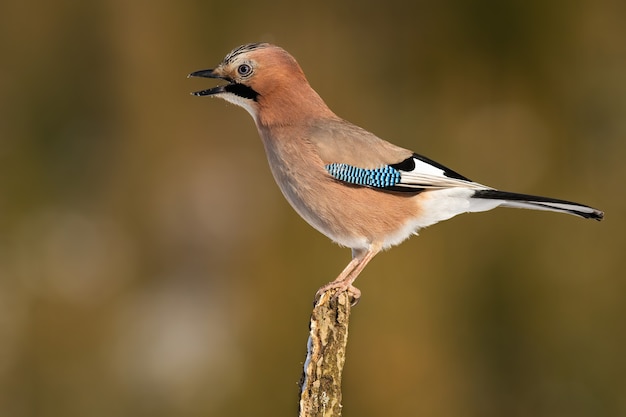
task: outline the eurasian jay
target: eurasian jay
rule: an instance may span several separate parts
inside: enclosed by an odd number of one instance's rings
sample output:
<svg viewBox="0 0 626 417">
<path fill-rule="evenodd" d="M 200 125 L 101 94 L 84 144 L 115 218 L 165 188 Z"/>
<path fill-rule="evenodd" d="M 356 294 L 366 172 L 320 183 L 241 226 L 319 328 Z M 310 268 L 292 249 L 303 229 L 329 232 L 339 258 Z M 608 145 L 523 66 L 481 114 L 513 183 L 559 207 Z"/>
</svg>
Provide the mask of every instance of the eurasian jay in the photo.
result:
<svg viewBox="0 0 626 417">
<path fill-rule="evenodd" d="M 193 93 L 197 96 L 215 96 L 242 107 L 253 117 L 264 146 L 272 173 L 283 194 L 296 212 L 312 226 L 335 242 L 352 249 L 352 259 L 336 279 L 318 290 L 318 295 L 331 288 L 348 292 L 358 301 L 361 292 L 351 284 L 377 252 L 400 243 L 423 228 L 465 212 L 481 212 L 501 206 L 560 212 L 597 220 L 603 219 L 603 212 L 577 203 L 556 199 L 502 191 L 477 183 L 430 159 L 383 140 L 371 133 L 346 121 L 334 114 L 310 85 L 296 60 L 282 48 L 266 43 L 253 43 L 241 46 L 230 52 L 216 68 L 192 72 L 189 77 L 221 78 L 226 84 Z"/>
</svg>

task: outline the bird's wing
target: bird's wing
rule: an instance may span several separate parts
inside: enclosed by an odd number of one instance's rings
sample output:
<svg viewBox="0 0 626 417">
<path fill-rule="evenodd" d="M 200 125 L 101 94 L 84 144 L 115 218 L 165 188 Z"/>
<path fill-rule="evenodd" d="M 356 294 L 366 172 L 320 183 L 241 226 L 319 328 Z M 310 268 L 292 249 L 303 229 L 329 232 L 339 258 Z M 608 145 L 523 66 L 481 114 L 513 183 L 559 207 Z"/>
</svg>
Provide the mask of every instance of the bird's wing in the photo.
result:
<svg viewBox="0 0 626 417">
<path fill-rule="evenodd" d="M 402 161 L 411 156 L 412 152 L 381 139 L 375 135 L 340 118 L 315 121 L 310 125 L 306 136 L 308 140 L 314 147 L 323 164 L 342 163 L 361 168 L 372 169 Z"/>
<path fill-rule="evenodd" d="M 326 170 L 331 176 L 340 181 L 352 184 L 396 191 L 406 191 L 410 192 L 459 187 L 473 189 L 487 189 L 491 188 L 474 182 L 452 170 L 436 162 L 417 154 L 413 155 L 398 163 L 382 165 L 376 168 L 363 168 L 349 164 L 339 162 L 325 165 Z"/>
<path fill-rule="evenodd" d="M 315 148 L 328 173 L 337 180 L 347 183 L 388 190 L 413 192 L 431 189 L 439 189 L 459 187 L 474 189 L 487 189 L 491 188 L 474 182 L 452 170 L 434 161 L 388 142 L 361 128 L 341 119 L 326 120 L 321 123 L 311 125 L 308 138 Z"/>
</svg>

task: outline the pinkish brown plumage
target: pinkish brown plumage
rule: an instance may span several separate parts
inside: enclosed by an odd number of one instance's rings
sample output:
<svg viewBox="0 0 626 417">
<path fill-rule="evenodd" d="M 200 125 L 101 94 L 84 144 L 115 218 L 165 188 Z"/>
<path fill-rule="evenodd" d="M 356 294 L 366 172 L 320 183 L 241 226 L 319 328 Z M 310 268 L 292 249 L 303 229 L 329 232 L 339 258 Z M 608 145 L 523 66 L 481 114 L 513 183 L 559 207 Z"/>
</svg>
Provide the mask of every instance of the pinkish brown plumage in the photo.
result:
<svg viewBox="0 0 626 417">
<path fill-rule="evenodd" d="M 309 84 L 302 70 L 294 58 L 282 48 L 266 43 L 255 43 L 241 46 L 230 52 L 217 68 L 193 72 L 190 77 L 222 78 L 227 84 L 194 93 L 199 96 L 215 96 L 240 106 L 247 110 L 253 117 L 264 145 L 272 173 L 283 194 L 295 210 L 312 226 L 335 242 L 352 249 L 352 260 L 335 280 L 321 288 L 318 293 L 331 288 L 349 291 L 357 300 L 361 293 L 352 284 L 364 267 L 379 251 L 400 243 L 423 228 L 462 213 L 484 211 L 500 206 L 562 212 L 599 220 L 603 218 L 603 212 L 587 206 L 563 200 L 499 191 L 475 182 L 427 158 L 385 141 L 371 133 L 344 120 L 333 113 Z"/>
</svg>

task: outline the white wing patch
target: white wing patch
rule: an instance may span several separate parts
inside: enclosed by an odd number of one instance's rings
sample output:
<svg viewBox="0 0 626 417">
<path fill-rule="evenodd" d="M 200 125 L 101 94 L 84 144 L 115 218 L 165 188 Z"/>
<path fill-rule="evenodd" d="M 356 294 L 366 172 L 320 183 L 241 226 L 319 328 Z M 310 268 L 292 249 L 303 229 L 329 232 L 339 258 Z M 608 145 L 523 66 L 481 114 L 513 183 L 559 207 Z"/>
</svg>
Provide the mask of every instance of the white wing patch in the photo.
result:
<svg viewBox="0 0 626 417">
<path fill-rule="evenodd" d="M 425 162 L 414 157 L 413 159 L 415 166 L 414 172 L 418 172 L 423 174 L 427 174 L 437 176 L 445 176 L 444 170 L 431 164 Z"/>
<path fill-rule="evenodd" d="M 473 189 L 487 189 L 491 188 L 469 180 L 465 178 L 453 171 L 449 170 L 433 161 L 420 159 L 415 156 L 411 158 L 414 165 L 410 171 L 402 169 L 410 165 L 405 162 L 396 166 L 400 173 L 400 182 L 395 186 L 411 188 L 434 189 L 455 188 L 459 187 Z"/>
</svg>

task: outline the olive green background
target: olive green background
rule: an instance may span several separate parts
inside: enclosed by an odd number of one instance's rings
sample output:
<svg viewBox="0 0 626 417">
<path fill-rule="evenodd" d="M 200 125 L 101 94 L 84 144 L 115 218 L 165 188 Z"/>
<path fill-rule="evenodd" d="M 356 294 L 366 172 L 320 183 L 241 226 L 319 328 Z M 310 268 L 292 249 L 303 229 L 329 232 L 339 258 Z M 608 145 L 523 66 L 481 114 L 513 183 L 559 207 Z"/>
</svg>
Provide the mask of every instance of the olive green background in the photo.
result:
<svg viewBox="0 0 626 417">
<path fill-rule="evenodd" d="M 185 79 L 189 72 L 214 66 L 236 45 L 266 40 L 283 46 L 298 59 L 313 86 L 339 115 L 393 142 L 430 157 L 479 182 L 503 189 L 579 201 L 607 211 L 604 223 L 563 215 L 507 209 L 462 216 L 422 231 L 421 235 L 377 257 L 356 282 L 364 296 L 353 312 L 344 381 L 344 416 L 583 417 L 626 416 L 626 4 L 621 1 L 321 1 L 23 1 L 0 3 L 0 417 L 103 416 L 294 416 L 297 411 L 298 389 L 312 299 L 317 288 L 335 277 L 349 260 L 349 250 L 335 246 L 295 215 L 274 184 L 250 116 L 224 101 L 189 96 L 189 92 L 215 86 L 213 80 Z"/>
</svg>

